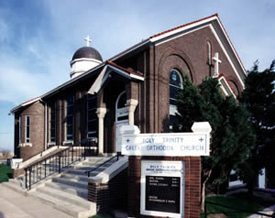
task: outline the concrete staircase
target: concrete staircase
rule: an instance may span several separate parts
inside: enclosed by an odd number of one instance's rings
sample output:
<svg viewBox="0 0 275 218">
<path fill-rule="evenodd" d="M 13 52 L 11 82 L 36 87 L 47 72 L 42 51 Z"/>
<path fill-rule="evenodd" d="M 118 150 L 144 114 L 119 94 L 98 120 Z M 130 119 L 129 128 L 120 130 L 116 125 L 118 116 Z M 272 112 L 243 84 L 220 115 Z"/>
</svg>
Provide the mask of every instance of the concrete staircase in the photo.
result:
<svg viewBox="0 0 275 218">
<path fill-rule="evenodd" d="M 91 173 L 90 177 L 93 177 L 97 175 L 113 164 L 116 160 L 116 158 L 106 163 L 105 162 L 111 158 L 109 157 L 91 157 L 75 165 L 68 168 L 62 173 L 57 175 L 53 175 L 52 178 L 37 184 L 29 191 L 24 190 L 24 176 L 17 179 L 13 179 L 6 183 L 2 184 L 7 187 L 23 194 L 34 198 L 51 205 L 55 208 L 64 212 L 74 217 L 88 217 L 93 215 L 97 213 L 96 204 L 88 201 L 88 181 L 89 179 L 85 171 L 96 169 Z"/>
</svg>

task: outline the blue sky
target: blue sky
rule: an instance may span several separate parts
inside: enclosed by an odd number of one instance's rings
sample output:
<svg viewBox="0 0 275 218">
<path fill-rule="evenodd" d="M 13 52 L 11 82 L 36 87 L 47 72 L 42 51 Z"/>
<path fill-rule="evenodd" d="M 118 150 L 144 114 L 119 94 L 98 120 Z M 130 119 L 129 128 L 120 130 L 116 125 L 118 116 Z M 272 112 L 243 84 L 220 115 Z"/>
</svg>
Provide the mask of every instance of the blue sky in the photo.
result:
<svg viewBox="0 0 275 218">
<path fill-rule="evenodd" d="M 101 54 L 104 60 L 108 59 L 118 53 L 148 37 L 162 31 L 214 14 L 218 14 L 246 69 L 250 69 L 256 59 L 260 61 L 260 69 L 267 68 L 275 57 L 275 12 L 275 0 L 254 1 L 248 0 L 217 0 L 213 1 L 201 0 L 186 1 L 182 0 L 141 0 L 137 1 L 131 0 L 33 0 L 0 0 L 0 7 L 0 134 L 0 150 L 6 149 L 13 150 L 13 115 L 8 116 L 10 109 L 27 100 L 41 95 L 69 79 L 70 68 L 69 63 L 74 52 L 80 47 L 85 46 L 84 37 L 88 35 L 92 38 L 91 46 L 95 47 Z"/>
</svg>

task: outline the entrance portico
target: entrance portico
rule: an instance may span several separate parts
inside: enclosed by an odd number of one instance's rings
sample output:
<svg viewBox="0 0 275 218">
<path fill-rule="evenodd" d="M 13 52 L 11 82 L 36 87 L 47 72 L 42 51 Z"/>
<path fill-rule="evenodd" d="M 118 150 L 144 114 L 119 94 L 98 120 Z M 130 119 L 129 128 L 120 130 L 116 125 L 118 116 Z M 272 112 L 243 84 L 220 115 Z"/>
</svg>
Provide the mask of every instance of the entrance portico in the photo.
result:
<svg viewBox="0 0 275 218">
<path fill-rule="evenodd" d="M 138 104 L 138 89 L 137 83 L 144 81 L 143 77 L 129 70 L 119 67 L 112 63 L 108 63 L 104 68 L 99 75 L 89 90 L 87 94 L 97 95 L 97 105 L 98 127 L 98 154 L 121 152 L 120 143 L 118 140 L 119 136 L 119 129 L 122 125 L 131 124 L 133 125 L 135 122 L 135 111 Z"/>
</svg>

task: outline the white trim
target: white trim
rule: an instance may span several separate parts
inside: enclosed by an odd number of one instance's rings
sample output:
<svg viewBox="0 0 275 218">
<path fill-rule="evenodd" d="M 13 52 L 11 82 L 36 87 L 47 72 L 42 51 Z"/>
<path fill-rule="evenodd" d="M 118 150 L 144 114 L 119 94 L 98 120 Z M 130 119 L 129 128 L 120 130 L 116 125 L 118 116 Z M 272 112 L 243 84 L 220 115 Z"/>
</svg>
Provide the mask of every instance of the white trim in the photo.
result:
<svg viewBox="0 0 275 218">
<path fill-rule="evenodd" d="M 62 145 L 70 145 L 74 144 L 74 141 L 72 140 L 66 140 L 62 142 Z"/>
<path fill-rule="evenodd" d="M 219 78 L 218 81 L 222 90 L 225 94 L 226 96 L 230 96 L 231 94 L 236 100 L 236 96 L 230 86 L 227 81 L 224 77 L 225 76 L 223 76 Z M 223 80 L 227 86 L 228 90 L 229 89 L 231 93 L 229 93 L 227 92 L 225 87 L 223 87 L 223 85 L 221 81 L 222 80 Z"/>
<path fill-rule="evenodd" d="M 80 59 L 75 59 L 72 61 L 70 63 L 71 67 L 74 63 L 78 62 L 83 61 L 92 61 L 97 63 L 100 64 L 102 63 L 102 61 L 92 58 L 78 58 Z"/>
<path fill-rule="evenodd" d="M 191 33 L 194 32 L 195 32 L 208 27 L 210 24 L 209 25 L 203 26 L 193 30 L 191 30 L 187 32 L 185 32 L 176 36 L 172 37 L 162 41 L 158 42 L 155 43 L 155 46 L 159 46 L 160 45 L 168 42 L 175 39 Z"/>
<path fill-rule="evenodd" d="M 99 91 L 101 86 L 102 85 L 103 85 L 106 79 L 104 81 L 104 76 L 107 68 L 105 65 L 104 67 L 96 79 L 91 87 L 88 91 L 88 94 L 92 94 L 93 95 Z"/>
<path fill-rule="evenodd" d="M 141 162 L 141 167 L 140 190 L 140 210 L 141 214 L 146 215 L 152 216 L 169 217 L 179 218 L 184 217 L 185 205 L 185 162 L 183 161 L 165 161 L 159 160 L 155 161 L 143 160 Z M 162 211 L 146 210 L 146 179 L 147 175 L 150 179 L 150 177 L 165 177 L 180 178 L 180 184 L 177 184 L 180 191 L 179 200 L 179 213 L 167 212 Z M 153 167 L 164 167 L 165 171 L 158 171 L 153 168 L 153 172 L 151 169 L 151 165 Z M 173 169 L 169 168 L 173 165 Z M 149 167 L 150 171 L 146 171 Z M 160 169 L 164 169 L 162 168 L 158 168 L 158 170 Z"/>
<path fill-rule="evenodd" d="M 192 24 L 187 25 L 169 32 L 162 34 L 159 36 L 153 37 L 151 40 L 151 42 L 155 42 L 170 36 L 181 32 L 185 30 L 187 30 L 203 24 L 209 22 L 213 20 L 217 20 L 217 19 L 216 15 L 215 17 L 211 17 L 198 22 L 195 22 Z"/>
<path fill-rule="evenodd" d="M 120 99 L 123 94 L 126 94 L 126 91 L 122 91 L 118 96 L 116 100 L 115 107 L 115 122 L 117 123 L 126 122 L 126 120 L 128 121 L 129 112 L 126 105 L 122 108 L 118 108 L 118 103 Z M 119 116 L 118 117 L 118 112 L 122 111 L 123 112 L 124 110 L 127 111 L 127 115 L 125 112 L 125 115 Z M 127 119 L 123 120 L 120 120 L 119 122 L 118 118 L 121 117 L 125 117 L 123 116 L 127 116 Z M 127 103 L 126 101 L 125 104 Z"/>
<path fill-rule="evenodd" d="M 109 74 L 114 71 L 120 75 L 129 79 L 133 78 L 134 79 L 141 80 L 139 81 L 144 81 L 144 78 L 141 76 L 136 75 L 127 73 L 122 70 L 119 69 L 111 65 L 107 64 L 103 69 L 96 79 L 94 83 L 93 83 L 91 87 L 88 91 L 88 94 L 92 94 L 98 93 L 98 92 L 102 86 L 106 81 L 109 77 Z M 110 70 L 106 68 L 110 68 L 111 70 Z M 111 71 L 112 69 L 113 71 Z"/>
<path fill-rule="evenodd" d="M 28 142 L 23 143 L 19 144 L 18 148 L 19 147 L 32 147 L 32 143 Z"/>
<path fill-rule="evenodd" d="M 18 135 L 19 139 L 19 144 L 23 143 L 22 142 L 22 116 L 19 116 L 19 131 L 18 129 L 19 137 Z"/>
<path fill-rule="evenodd" d="M 215 37 L 222 49 L 229 62 L 235 73 L 240 81 L 240 82 L 244 89 L 245 86 L 243 81 L 238 73 L 238 72 L 235 67 L 232 61 L 223 45 L 217 33 L 212 25 L 209 26 Z"/>
<path fill-rule="evenodd" d="M 113 178 L 128 167 L 128 156 L 124 156 L 114 163 L 109 167 L 104 170 L 104 171 L 99 173 L 97 176 L 89 178 L 89 182 L 96 183 L 101 183 L 105 184 L 107 183 Z"/>
<path fill-rule="evenodd" d="M 27 102 L 21 104 L 21 106 L 26 106 L 33 103 L 37 101 L 40 101 L 41 99 L 41 97 L 39 97 L 34 99 L 33 99 Z"/>
<path fill-rule="evenodd" d="M 144 78 L 140 76 L 129 73 L 124 72 L 124 71 L 117 68 L 113 66 L 108 64 L 107 66 L 111 68 L 111 69 L 115 71 L 119 74 L 125 77 L 130 79 L 133 78 L 143 81 L 144 81 Z"/>
</svg>

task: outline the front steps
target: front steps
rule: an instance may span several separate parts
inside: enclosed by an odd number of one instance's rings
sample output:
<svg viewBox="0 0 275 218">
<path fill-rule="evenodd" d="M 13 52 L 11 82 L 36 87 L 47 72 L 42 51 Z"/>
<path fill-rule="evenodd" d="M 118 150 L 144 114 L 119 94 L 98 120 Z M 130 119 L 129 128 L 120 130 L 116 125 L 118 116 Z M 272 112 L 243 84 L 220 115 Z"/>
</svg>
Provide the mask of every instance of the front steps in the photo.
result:
<svg viewBox="0 0 275 218">
<path fill-rule="evenodd" d="M 16 191 L 19 191 L 26 195 L 30 196 L 52 206 L 57 209 L 60 210 L 73 217 L 77 217 L 82 218 L 91 216 L 96 214 L 97 212 L 96 204 L 88 201 L 88 182 L 89 178 L 85 171 L 95 169 L 91 174 L 90 177 L 96 176 L 99 173 L 103 171 L 114 163 L 116 159 L 104 164 L 103 163 L 110 159 L 110 157 L 90 157 L 74 166 L 72 166 L 62 173 L 54 176 L 50 179 L 37 186 L 33 186 L 33 189 L 27 192 L 27 191 L 22 190 L 21 186 L 25 187 L 22 181 L 23 177 L 18 179 L 12 180 L 8 183 L 4 183 L 5 186 L 10 188 Z M 102 164 L 102 166 L 97 167 Z"/>
</svg>

